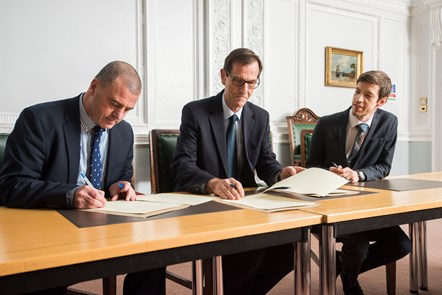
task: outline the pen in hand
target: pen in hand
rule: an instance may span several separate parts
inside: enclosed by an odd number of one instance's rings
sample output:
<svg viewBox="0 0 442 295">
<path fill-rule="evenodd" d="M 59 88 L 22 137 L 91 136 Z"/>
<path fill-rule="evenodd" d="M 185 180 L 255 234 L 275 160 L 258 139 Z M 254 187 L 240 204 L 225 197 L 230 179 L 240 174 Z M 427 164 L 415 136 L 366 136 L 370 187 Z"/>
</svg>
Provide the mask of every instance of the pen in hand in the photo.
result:
<svg viewBox="0 0 442 295">
<path fill-rule="evenodd" d="M 332 165 L 336 168 L 340 169 L 343 168 L 339 165 L 338 165 L 334 162 L 332 162 Z"/>
<path fill-rule="evenodd" d="M 92 187 L 93 189 L 94 187 L 90 181 L 85 175 L 82 171 L 81 173 L 81 176 L 87 185 Z"/>
</svg>

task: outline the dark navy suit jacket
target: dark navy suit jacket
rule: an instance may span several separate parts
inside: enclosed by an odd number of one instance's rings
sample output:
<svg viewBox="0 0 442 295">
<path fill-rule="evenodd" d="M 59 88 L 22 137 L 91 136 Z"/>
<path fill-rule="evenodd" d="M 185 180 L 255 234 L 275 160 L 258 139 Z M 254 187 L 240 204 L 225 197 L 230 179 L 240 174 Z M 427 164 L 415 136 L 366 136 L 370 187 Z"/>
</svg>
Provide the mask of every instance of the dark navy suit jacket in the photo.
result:
<svg viewBox="0 0 442 295">
<path fill-rule="evenodd" d="M 359 156 L 351 168 L 354 170 L 362 170 L 366 176 L 366 180 L 375 180 L 384 178 L 389 175 L 393 158 L 397 137 L 397 131 L 398 121 L 396 116 L 384 110 L 377 109 L 375 113 L 369 130 L 359 151 Z M 349 108 L 347 110 L 327 116 L 321 117 L 314 130 L 307 163 L 307 167 L 321 167 L 327 169 L 331 166 L 333 162 L 344 167 L 349 167 L 346 156 L 346 133 L 349 116 Z"/>
<path fill-rule="evenodd" d="M 79 96 L 74 98 L 35 105 L 27 108 L 22 111 L 7 142 L 4 161 L 0 173 L 0 202 L 8 207 L 27 208 L 43 207 L 56 208 L 69 208 L 66 193 L 76 187 L 77 179 L 79 172 L 80 150 L 80 133 Z M 107 168 L 105 172 L 104 187 L 105 193 L 109 195 L 108 189 L 110 185 L 120 180 L 131 181 L 132 175 L 133 145 L 133 132 L 131 126 L 127 122 L 123 121 L 109 130 L 109 143 Z"/>
<path fill-rule="evenodd" d="M 183 107 L 180 134 L 171 164 L 172 176 L 177 184 L 176 189 L 197 193 L 203 193 L 202 189 L 208 180 L 215 177 L 226 178 L 227 172 L 226 137 L 222 104 L 223 91 L 215 96 L 200 100 L 190 102 Z M 243 187 L 253 187 L 257 186 L 254 175 L 255 168 L 258 177 L 269 185 L 274 183 L 278 173 L 282 168 L 273 151 L 270 136 L 269 115 L 267 111 L 247 101 L 243 108 L 240 124 L 242 129 L 243 141 L 242 159 L 244 163 L 243 167 L 239 167 L 240 175 L 238 180 L 242 183 Z"/>
</svg>

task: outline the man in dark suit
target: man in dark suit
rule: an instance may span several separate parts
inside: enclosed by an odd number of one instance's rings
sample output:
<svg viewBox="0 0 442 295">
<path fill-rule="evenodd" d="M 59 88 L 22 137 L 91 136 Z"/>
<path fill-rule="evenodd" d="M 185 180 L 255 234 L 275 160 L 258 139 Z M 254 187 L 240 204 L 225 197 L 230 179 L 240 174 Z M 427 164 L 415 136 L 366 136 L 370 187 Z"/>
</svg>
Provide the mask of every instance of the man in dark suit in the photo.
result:
<svg viewBox="0 0 442 295">
<path fill-rule="evenodd" d="M 391 91 L 391 81 L 387 74 L 381 71 L 368 71 L 359 76 L 353 98 L 351 107 L 344 111 L 320 118 L 315 128 L 312 139 L 307 163 L 307 167 L 321 167 L 329 170 L 345 178 L 350 182 L 368 181 L 381 179 L 389 175 L 397 137 L 397 128 L 398 122 L 396 116 L 379 108 L 385 104 Z M 341 255 L 337 255 L 338 272 L 342 280 L 345 295 L 364 294 L 358 282 L 358 274 L 397 260 L 408 254 L 411 249 L 411 244 L 409 239 L 399 226 L 339 236 L 336 240 L 343 243 Z"/>
<path fill-rule="evenodd" d="M 1 203 L 8 207 L 21 208 L 29 208 L 82 209 L 103 207 L 107 201 L 106 197 L 114 200 L 121 198 L 131 201 L 137 199 L 131 184 L 133 152 L 133 133 L 131 125 L 122 120 L 128 111 L 134 108 L 141 91 L 141 81 L 137 72 L 131 65 L 120 61 L 114 61 L 105 66 L 92 81 L 87 91 L 74 98 L 40 104 L 26 108 L 20 115 L 13 130 L 8 138 L 0 178 Z M 144 279 L 142 283 L 130 279 L 138 274 L 128 274 L 124 286 L 126 294 L 133 294 L 143 286 L 147 288 L 138 294 L 164 294 L 164 276 L 161 271 L 144 272 Z M 88 176 L 91 171 L 90 160 L 90 152 L 93 145 L 92 134 L 95 129 L 101 129 L 101 137 L 96 139 L 100 144 L 95 151 L 100 150 L 101 170 L 95 187 L 86 185 L 82 173 Z M 49 290 L 44 290 L 40 294 L 66 294 L 66 287 Z M 150 283 L 150 288 L 146 287 L 144 282 Z"/>
<path fill-rule="evenodd" d="M 183 107 L 180 134 L 171 164 L 172 175 L 176 181 L 176 189 L 196 193 L 212 193 L 224 199 L 239 199 L 245 196 L 243 187 L 256 187 L 255 174 L 269 185 L 274 184 L 278 179 L 282 179 L 301 171 L 300 167 L 284 167 L 277 161 L 271 145 L 268 112 L 248 101 L 256 87 L 258 87 L 262 64 L 258 56 L 252 50 L 240 48 L 232 51 L 225 59 L 224 67 L 220 70 L 221 80 L 225 89 L 215 96 L 189 103 Z M 224 294 L 265 294 L 282 278 L 293 269 L 293 245 L 283 245 L 270 248 L 224 256 L 222 260 L 224 285 Z M 229 149 L 226 136 L 232 116 L 237 116 L 237 121 L 231 124 L 237 131 L 233 136 L 236 143 L 233 153 L 234 157 L 230 167 L 227 154 Z"/>
</svg>

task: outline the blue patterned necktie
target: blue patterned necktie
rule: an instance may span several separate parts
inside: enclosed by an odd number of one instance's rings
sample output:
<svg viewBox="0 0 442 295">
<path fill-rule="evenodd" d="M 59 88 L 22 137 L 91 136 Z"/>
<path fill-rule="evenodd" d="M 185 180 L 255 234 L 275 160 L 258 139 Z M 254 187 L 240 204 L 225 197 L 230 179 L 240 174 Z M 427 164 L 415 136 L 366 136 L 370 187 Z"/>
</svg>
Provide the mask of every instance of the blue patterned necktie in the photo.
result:
<svg viewBox="0 0 442 295">
<path fill-rule="evenodd" d="M 90 180 L 95 189 L 101 189 L 102 183 L 102 169 L 103 167 L 101 157 L 100 147 L 100 143 L 101 137 L 105 129 L 103 129 L 98 125 L 93 128 L 92 143 L 90 158 Z"/>
<path fill-rule="evenodd" d="M 349 164 L 351 168 L 352 166 L 352 165 L 355 161 L 357 157 L 357 155 L 363 143 L 366 134 L 369 128 L 369 126 L 365 123 L 361 123 L 356 126 L 357 127 L 359 132 L 356 136 L 352 150 L 351 154 L 349 158 Z"/>
<path fill-rule="evenodd" d="M 238 117 L 234 113 L 229 119 L 229 124 L 227 132 L 227 152 L 228 168 L 227 177 L 230 178 L 230 177 L 237 178 L 237 157 L 236 134 L 236 124 L 235 124 L 238 119 Z"/>
</svg>

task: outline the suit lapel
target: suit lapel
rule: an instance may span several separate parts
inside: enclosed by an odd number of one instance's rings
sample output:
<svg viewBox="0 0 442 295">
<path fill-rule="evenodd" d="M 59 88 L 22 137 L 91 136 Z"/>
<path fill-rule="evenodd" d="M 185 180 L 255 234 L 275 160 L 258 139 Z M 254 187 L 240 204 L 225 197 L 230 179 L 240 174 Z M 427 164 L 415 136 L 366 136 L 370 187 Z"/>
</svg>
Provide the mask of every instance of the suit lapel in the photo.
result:
<svg viewBox="0 0 442 295">
<path fill-rule="evenodd" d="M 65 121 L 63 125 L 63 129 L 68 159 L 68 179 L 69 183 L 77 183 L 77 180 L 79 171 L 80 153 L 80 137 L 81 127 L 79 117 L 79 97 L 71 100 L 69 103 L 65 113 Z"/>
<path fill-rule="evenodd" d="M 247 160 L 247 163 L 250 167 L 249 158 L 250 160 L 249 153 L 249 143 L 250 137 L 255 126 L 255 119 L 254 114 L 250 107 L 248 101 L 243 108 L 241 123 L 243 136 L 243 143 L 245 156 L 243 160 L 244 160 L 244 164 Z"/>
<path fill-rule="evenodd" d="M 342 152 L 342 156 L 341 154 L 342 159 L 347 159 L 346 156 L 346 144 L 347 128 L 349 117 L 349 109 L 348 109 L 342 113 L 339 119 L 339 132 L 338 130 L 339 138 L 339 151 Z M 348 167 L 348 163 L 347 161 L 347 165 Z"/>
<path fill-rule="evenodd" d="M 117 154 L 120 149 L 120 140 L 117 139 L 121 139 L 126 137 L 121 133 L 120 127 L 119 129 L 117 125 L 108 130 L 108 148 L 107 161 L 106 166 L 105 164 L 106 170 L 103 174 L 104 178 L 103 182 L 106 188 L 108 185 L 108 179 L 111 172 L 110 169 L 110 163 L 109 159 L 118 159 L 118 155 Z"/>
<path fill-rule="evenodd" d="M 227 176 L 227 160 L 226 139 L 226 135 L 224 131 L 224 116 L 223 112 L 222 103 L 223 95 L 224 91 L 221 91 L 212 102 L 210 108 L 209 121 L 211 129 L 212 136 L 214 137 L 219 155 L 222 160 L 223 166 Z"/>
</svg>

